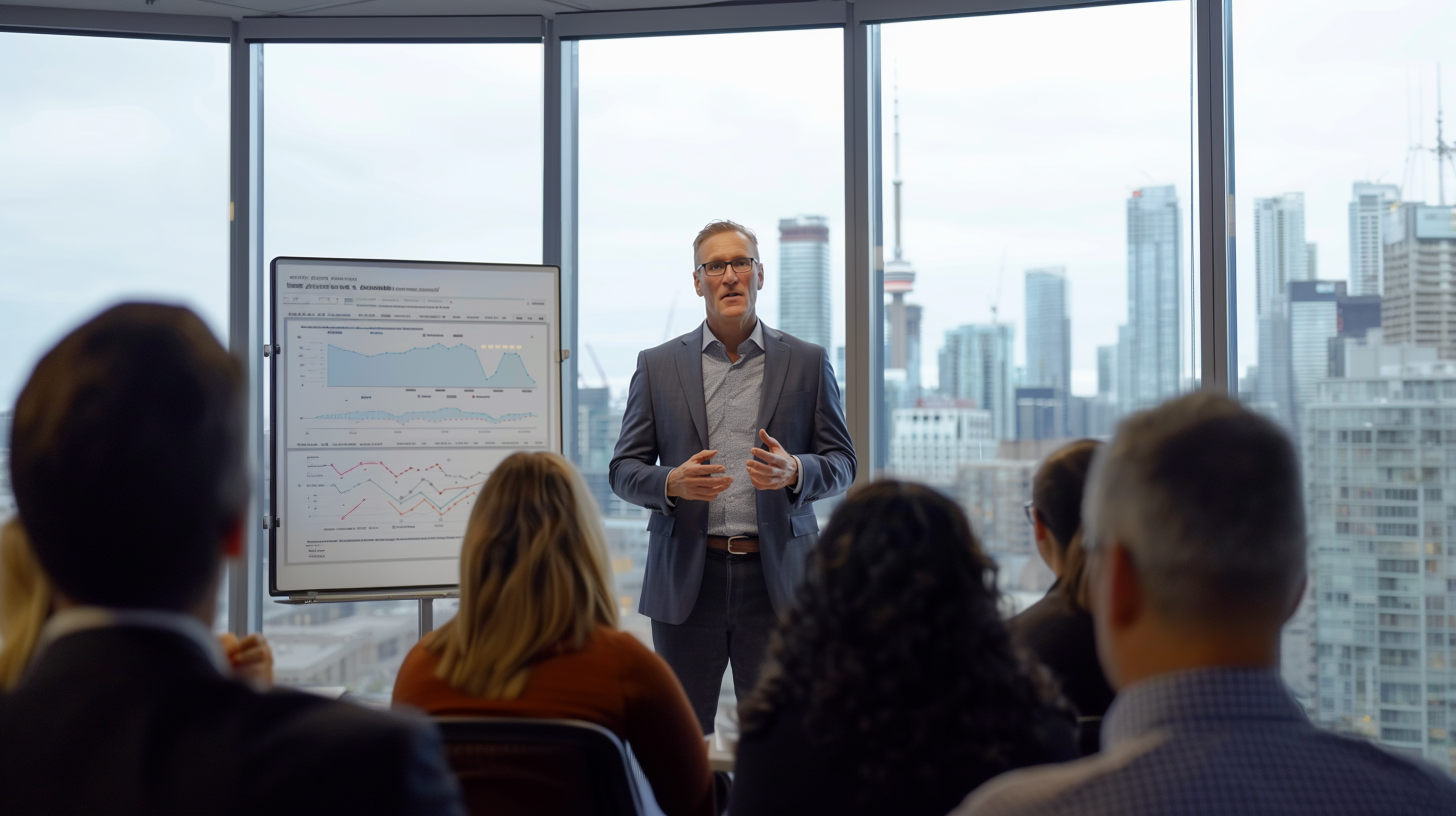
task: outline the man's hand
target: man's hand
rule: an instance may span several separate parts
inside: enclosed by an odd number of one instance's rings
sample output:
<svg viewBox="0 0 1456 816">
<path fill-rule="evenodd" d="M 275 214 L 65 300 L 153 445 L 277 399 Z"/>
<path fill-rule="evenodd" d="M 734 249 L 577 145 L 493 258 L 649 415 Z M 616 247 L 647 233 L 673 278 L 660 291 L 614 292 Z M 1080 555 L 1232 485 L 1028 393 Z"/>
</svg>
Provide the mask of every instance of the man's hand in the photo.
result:
<svg viewBox="0 0 1456 816">
<path fill-rule="evenodd" d="M 688 461 L 670 471 L 667 481 L 667 496 L 674 498 L 702 501 L 711 501 L 734 482 L 732 478 L 722 475 L 726 470 L 725 466 L 704 464 L 702 463 L 716 455 L 717 450 L 703 450 L 689 458 Z"/>
<path fill-rule="evenodd" d="M 748 460 L 747 469 L 753 486 L 760 490 L 770 490 L 786 488 L 792 486 L 798 478 L 798 464 L 796 459 L 787 453 L 783 447 L 764 430 L 760 429 L 760 438 L 768 449 L 753 448 L 751 452 L 754 458 Z"/>
<path fill-rule="evenodd" d="M 236 678 L 252 685 L 256 688 L 268 688 L 272 686 L 274 661 L 270 646 L 263 635 L 255 633 L 247 636 L 240 641 L 236 636 L 229 632 L 220 635 L 219 639 Z"/>
</svg>

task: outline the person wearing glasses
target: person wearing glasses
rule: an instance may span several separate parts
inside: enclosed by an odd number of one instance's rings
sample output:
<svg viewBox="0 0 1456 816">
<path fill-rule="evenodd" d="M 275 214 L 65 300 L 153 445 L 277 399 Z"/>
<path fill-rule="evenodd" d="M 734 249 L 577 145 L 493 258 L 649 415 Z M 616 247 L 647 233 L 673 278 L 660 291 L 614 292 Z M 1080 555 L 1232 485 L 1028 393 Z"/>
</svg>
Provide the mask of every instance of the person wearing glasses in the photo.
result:
<svg viewBox="0 0 1456 816">
<path fill-rule="evenodd" d="M 735 690 L 740 700 L 754 689 L 771 630 L 790 606 L 818 532 L 814 502 L 844 492 L 855 478 L 856 462 L 834 373 L 824 348 L 763 325 L 756 313 L 756 298 L 765 281 L 754 232 L 732 221 L 713 221 L 694 238 L 693 287 L 705 303 L 706 321 L 689 333 L 640 353 L 609 475 L 612 488 L 621 499 L 649 509 L 649 545 L 639 611 L 652 620 L 653 646 L 678 675 L 705 735 L 712 733 L 724 670 L 731 664 Z"/>
<path fill-rule="evenodd" d="M 1046 666 L 1060 682 L 1063 694 L 1079 710 L 1080 750 L 1085 756 L 1099 751 L 1101 722 L 1115 695 L 1099 665 L 1090 606 L 1082 525 L 1082 510 L 1085 484 L 1094 458 L 1103 443 L 1093 439 L 1079 439 L 1050 454 L 1038 468 L 1032 484 L 1032 498 L 1024 507 L 1039 553 L 1057 579 L 1043 598 L 1007 622 L 1013 639 Z"/>
</svg>

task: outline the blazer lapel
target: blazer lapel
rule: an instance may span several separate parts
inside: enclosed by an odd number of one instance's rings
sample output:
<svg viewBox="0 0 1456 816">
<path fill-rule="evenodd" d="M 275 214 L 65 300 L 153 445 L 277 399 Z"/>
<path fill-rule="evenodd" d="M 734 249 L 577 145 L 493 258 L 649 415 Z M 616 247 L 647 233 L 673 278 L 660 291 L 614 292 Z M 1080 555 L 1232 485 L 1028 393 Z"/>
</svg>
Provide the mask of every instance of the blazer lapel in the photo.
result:
<svg viewBox="0 0 1456 816">
<path fill-rule="evenodd" d="M 790 364 L 790 347 L 782 341 L 782 333 L 765 327 L 765 364 L 757 429 L 766 429 L 776 410 Z"/>
<path fill-rule="evenodd" d="M 708 448 L 707 422 L 702 370 L 702 353 L 701 348 L 703 327 L 681 338 L 676 357 L 676 365 L 680 381 L 680 388 L 687 402 L 690 415 L 700 440 L 700 451 Z"/>
</svg>

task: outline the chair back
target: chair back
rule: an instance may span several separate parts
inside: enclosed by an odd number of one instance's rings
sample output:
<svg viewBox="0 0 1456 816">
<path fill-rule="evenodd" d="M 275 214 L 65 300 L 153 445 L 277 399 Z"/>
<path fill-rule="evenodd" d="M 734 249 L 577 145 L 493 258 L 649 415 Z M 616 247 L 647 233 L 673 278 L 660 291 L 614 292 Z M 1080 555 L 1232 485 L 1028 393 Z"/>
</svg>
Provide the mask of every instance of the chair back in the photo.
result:
<svg viewBox="0 0 1456 816">
<path fill-rule="evenodd" d="M 434 719 L 442 735 L 446 756 L 460 783 L 467 810 L 472 814 L 502 816 L 548 814 L 567 816 L 642 816 L 642 798 L 634 782 L 625 748 L 615 734 L 596 724 L 575 720 L 479 717 L 453 717 Z"/>
</svg>

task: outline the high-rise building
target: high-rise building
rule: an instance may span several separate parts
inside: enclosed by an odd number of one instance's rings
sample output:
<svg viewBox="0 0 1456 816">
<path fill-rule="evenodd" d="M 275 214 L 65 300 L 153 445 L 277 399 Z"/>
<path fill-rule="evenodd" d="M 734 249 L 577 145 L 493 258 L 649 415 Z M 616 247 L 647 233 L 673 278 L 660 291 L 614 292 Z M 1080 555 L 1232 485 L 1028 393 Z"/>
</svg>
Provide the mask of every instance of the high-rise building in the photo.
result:
<svg viewBox="0 0 1456 816">
<path fill-rule="evenodd" d="M 955 390 L 946 392 L 947 396 L 975 401 L 976 406 L 991 412 L 993 435 L 997 440 L 1015 437 L 1014 400 L 1014 385 L 1012 367 L 1013 327 L 1005 324 L 971 324 L 947 331 L 940 360 L 942 367 L 941 381 L 943 387 L 948 384 Z"/>
<path fill-rule="evenodd" d="M 1125 364 L 1118 373 L 1122 409 L 1131 410 L 1155 404 L 1179 391 L 1181 364 L 1181 247 L 1182 225 L 1181 211 L 1175 186 L 1167 185 L 1136 190 L 1127 201 L 1128 237 L 1128 322 L 1123 339 Z"/>
<path fill-rule="evenodd" d="M 1337 324 L 1338 334 L 1329 340 L 1328 363 L 1328 377 L 1346 377 L 1346 348 L 1350 343 L 1362 343 L 1373 329 L 1379 337 L 1381 328 L 1381 297 L 1374 295 L 1361 296 L 1346 296 L 1338 301 Z"/>
<path fill-rule="evenodd" d="M 923 394 L 921 379 L 921 326 L 923 315 L 923 307 L 917 304 L 904 304 L 904 320 L 905 324 L 904 337 L 905 349 L 906 387 L 912 400 L 919 400 Z"/>
<path fill-rule="evenodd" d="M 832 308 L 828 219 L 822 216 L 802 215 L 779 220 L 780 247 L 779 268 L 780 314 L 778 328 L 789 334 L 828 349 L 831 343 L 832 331 L 831 315 Z"/>
<path fill-rule="evenodd" d="M 1059 439 L 1071 436 L 1068 412 L 1069 395 L 1060 389 L 1045 387 L 1017 387 L 1015 391 L 1015 438 L 1019 440 Z M 1085 427 L 1085 417 L 1080 424 Z"/>
<path fill-rule="evenodd" d="M 1444 485 L 1449 476 L 1442 440 L 1456 437 L 1456 362 L 1432 360 L 1434 349 L 1368 343 L 1349 347 L 1346 378 L 1323 380 L 1309 411 L 1303 450 L 1309 508 L 1314 694 L 1313 717 L 1323 725 L 1372 738 L 1403 754 L 1429 759 L 1456 774 L 1456 744 L 1450 710 L 1456 706 L 1456 524 L 1456 492 Z"/>
<path fill-rule="evenodd" d="M 1383 292 L 1384 264 L 1382 231 L 1387 212 L 1400 201 L 1400 188 L 1396 185 L 1355 182 L 1352 187 L 1352 199 L 1349 204 L 1349 293 L 1353 296 L 1380 296 Z"/>
<path fill-rule="evenodd" d="M 1255 250 L 1258 377 L 1254 401 L 1292 431 L 1296 425 L 1296 411 L 1290 344 L 1289 307 L 1290 283 L 1309 281 L 1309 245 L 1305 239 L 1305 218 L 1303 193 L 1291 192 L 1282 195 L 1254 200 L 1254 234 Z"/>
<path fill-rule="evenodd" d="M 1022 508 L 1031 495 L 1031 486 L 1037 460 L 996 458 L 991 460 L 961 464 L 956 482 L 956 497 L 972 524 L 984 548 L 999 559 L 1006 554 L 1032 554 L 1036 552 L 1033 532 Z"/>
<path fill-rule="evenodd" d="M 1388 211 L 1382 234 L 1384 245 L 1384 293 L 1382 299 L 1382 327 L 1387 343 L 1408 343 L 1435 348 L 1442 359 L 1456 359 L 1456 208 L 1405 203 Z"/>
<path fill-rule="evenodd" d="M 1289 427 L 1298 433 L 1302 426 L 1302 410 L 1316 397 L 1317 383 L 1329 374 L 1329 339 L 1339 336 L 1339 307 L 1346 294 L 1345 281 L 1311 281 L 1290 282 L 1288 300 L 1287 339 L 1279 338 L 1280 343 L 1288 342 L 1289 377 L 1292 401 L 1289 412 L 1292 422 Z"/>
<path fill-rule="evenodd" d="M 1026 305 L 1026 375 L 1024 385 L 1032 387 L 1048 387 L 1070 394 L 1071 386 L 1071 335 L 1068 311 L 1067 283 L 1064 266 L 1029 270 L 1025 273 Z"/>
<path fill-rule="evenodd" d="M 970 406 L 970 400 L 958 405 L 951 401 L 947 406 L 903 408 L 893 409 L 890 448 L 890 471 L 896 478 L 920 482 L 943 488 L 953 488 L 961 464 L 995 458 L 998 445 L 992 436 L 991 412 Z"/>
<path fill-rule="evenodd" d="M 1115 377 L 1117 364 L 1117 344 L 1097 346 L 1097 395 L 1113 397 L 1117 392 L 1116 381 Z"/>
<path fill-rule="evenodd" d="M 1289 282 L 1309 280 L 1308 266 L 1309 247 L 1305 239 L 1304 193 L 1293 192 L 1273 197 L 1254 199 L 1254 229 L 1256 280 L 1256 312 L 1263 316 L 1274 299 L 1286 295 Z"/>
</svg>

